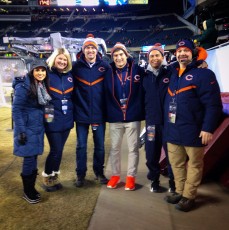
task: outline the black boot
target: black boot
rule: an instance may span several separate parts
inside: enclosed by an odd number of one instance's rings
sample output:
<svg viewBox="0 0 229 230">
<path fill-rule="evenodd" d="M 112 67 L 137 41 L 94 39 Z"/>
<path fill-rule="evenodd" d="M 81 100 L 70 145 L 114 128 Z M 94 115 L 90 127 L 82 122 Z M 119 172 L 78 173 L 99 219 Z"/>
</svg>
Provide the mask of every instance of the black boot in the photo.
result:
<svg viewBox="0 0 229 230">
<path fill-rule="evenodd" d="M 158 180 L 153 180 L 155 181 L 151 181 L 150 191 L 156 193 L 161 193 L 162 191 L 162 189 L 160 185 L 160 181 Z"/>
<path fill-rule="evenodd" d="M 95 173 L 95 180 L 97 180 L 101 183 L 99 184 L 107 184 L 109 180 L 107 179 L 103 172 L 99 174 Z"/>
<path fill-rule="evenodd" d="M 104 174 L 100 174 L 99 176 L 98 174 L 98 179 L 101 185 L 102 184 L 107 184 L 109 180 L 108 180 Z"/>
<path fill-rule="evenodd" d="M 41 196 L 41 194 L 36 190 L 35 185 L 36 179 L 38 174 L 38 170 L 36 169 L 37 170 L 33 170 L 33 175 L 32 173 L 33 177 L 33 183 L 34 187 L 33 185 L 35 196 L 36 194 L 37 198 L 40 198 Z"/>
<path fill-rule="evenodd" d="M 85 177 L 83 176 L 77 176 L 77 178 L 75 184 L 76 187 L 83 187 L 85 182 Z"/>
<path fill-rule="evenodd" d="M 174 180 L 170 179 L 169 182 L 169 190 L 167 190 L 171 193 L 175 193 L 176 189 Z"/>
<path fill-rule="evenodd" d="M 36 193 L 34 191 L 34 176 L 33 174 L 29 175 L 25 175 L 21 174 L 22 179 L 23 183 L 24 190 L 23 199 L 24 199 L 28 202 L 32 204 L 35 204 L 41 201 L 40 197 L 37 197 Z"/>
</svg>

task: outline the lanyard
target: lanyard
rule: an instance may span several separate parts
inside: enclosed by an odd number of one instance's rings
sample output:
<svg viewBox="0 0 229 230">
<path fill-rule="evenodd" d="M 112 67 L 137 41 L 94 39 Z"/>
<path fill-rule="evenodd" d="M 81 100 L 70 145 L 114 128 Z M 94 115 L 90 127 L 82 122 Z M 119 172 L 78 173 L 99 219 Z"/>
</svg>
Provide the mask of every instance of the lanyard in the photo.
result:
<svg viewBox="0 0 229 230">
<path fill-rule="evenodd" d="M 119 80 L 120 80 L 122 87 L 125 86 L 128 75 L 128 68 L 125 74 L 124 81 L 123 80 L 122 75 L 122 71 L 120 75 L 116 69 L 116 73 L 117 75 Z"/>
<path fill-rule="evenodd" d="M 116 73 L 120 82 L 122 87 L 122 92 L 123 90 L 122 95 L 123 93 L 123 98 L 125 98 L 126 97 L 125 88 L 126 83 L 128 75 L 128 70 L 127 68 L 125 75 L 124 79 L 123 80 L 123 76 L 122 71 L 120 75 L 116 69 Z"/>
</svg>

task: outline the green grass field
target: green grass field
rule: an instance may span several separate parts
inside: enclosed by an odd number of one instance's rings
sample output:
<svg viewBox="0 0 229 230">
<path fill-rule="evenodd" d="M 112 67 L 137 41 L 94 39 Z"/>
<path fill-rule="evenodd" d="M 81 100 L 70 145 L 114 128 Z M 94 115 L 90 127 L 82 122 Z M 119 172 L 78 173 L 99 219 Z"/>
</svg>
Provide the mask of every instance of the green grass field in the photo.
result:
<svg viewBox="0 0 229 230">
<path fill-rule="evenodd" d="M 75 129 L 72 130 L 65 146 L 61 167 L 60 179 L 64 187 L 61 191 L 50 193 L 45 192 L 41 187 L 42 178 L 41 173 L 44 167 L 44 163 L 49 149 L 46 138 L 45 141 L 45 150 L 42 156 L 38 157 L 39 173 L 37 180 L 37 190 L 41 193 L 42 199 L 40 203 L 32 205 L 22 199 L 22 182 L 20 177 L 21 169 L 22 159 L 13 155 L 13 133 L 11 127 L 11 108 L 0 107 L 0 111 L 0 229 L 8 229 L 12 230 L 31 229 L 47 230 L 54 229 L 75 229 L 79 230 L 87 228 L 99 194 L 101 186 L 98 182 L 94 180 L 94 175 L 92 169 L 93 144 L 91 132 L 90 133 L 88 143 L 88 168 L 86 185 L 82 188 L 76 188 L 74 185 L 75 177 L 75 152 L 76 140 Z M 109 135 L 107 131 L 106 136 L 106 160 L 109 150 Z"/>
</svg>

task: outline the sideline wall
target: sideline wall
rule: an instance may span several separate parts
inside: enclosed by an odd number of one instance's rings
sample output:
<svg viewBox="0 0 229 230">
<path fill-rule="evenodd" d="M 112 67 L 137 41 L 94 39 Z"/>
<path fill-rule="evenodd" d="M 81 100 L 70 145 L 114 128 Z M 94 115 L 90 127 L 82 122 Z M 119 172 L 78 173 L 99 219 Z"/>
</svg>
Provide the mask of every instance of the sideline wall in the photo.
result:
<svg viewBox="0 0 229 230">
<path fill-rule="evenodd" d="M 215 72 L 216 76 L 220 86 L 221 92 L 226 93 L 224 92 L 229 92 L 229 61 L 228 63 L 229 55 L 229 45 L 226 46 L 217 48 L 217 49 L 212 50 L 208 50 L 208 57 L 206 61 L 207 61 L 209 67 L 208 68 Z"/>
</svg>

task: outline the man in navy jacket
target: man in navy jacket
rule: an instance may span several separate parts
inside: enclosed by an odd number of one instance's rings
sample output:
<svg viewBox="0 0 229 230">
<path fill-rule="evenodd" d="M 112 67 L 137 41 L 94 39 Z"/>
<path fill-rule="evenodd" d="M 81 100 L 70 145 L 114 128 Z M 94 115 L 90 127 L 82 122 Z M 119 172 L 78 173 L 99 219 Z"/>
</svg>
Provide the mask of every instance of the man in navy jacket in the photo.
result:
<svg viewBox="0 0 229 230">
<path fill-rule="evenodd" d="M 193 58 L 195 50 L 193 42 L 186 39 L 181 39 L 176 46 L 176 56 L 178 63 L 175 63 L 172 69 L 172 74 L 170 80 L 168 91 L 165 102 L 165 116 L 166 138 L 168 145 L 168 154 L 174 175 L 176 187 L 176 192 L 171 196 L 166 196 L 166 202 L 176 204 L 176 209 L 183 211 L 188 211 L 192 209 L 194 205 L 198 187 L 201 181 L 203 169 L 204 147 L 211 141 L 214 130 L 216 129 L 222 112 L 222 105 L 219 86 L 215 75 L 211 70 L 202 68 L 197 68 L 198 62 Z"/>
<path fill-rule="evenodd" d="M 147 177 L 151 182 L 150 192 L 162 192 L 159 179 L 160 177 L 160 166 L 159 162 L 161 156 L 162 144 L 166 155 L 168 168 L 169 184 L 169 192 L 175 192 L 175 185 L 172 171 L 168 160 L 167 153 L 167 145 L 163 138 L 163 125 L 164 121 L 163 116 L 164 112 L 164 101 L 168 86 L 170 78 L 171 72 L 167 66 L 163 65 L 164 57 L 164 51 L 160 43 L 156 43 L 158 44 L 153 45 L 148 52 L 148 58 L 149 64 L 148 64 L 145 77 L 143 78 L 144 98 L 145 109 L 146 129 L 145 147 L 146 155 L 146 164 L 149 171 Z"/>
<path fill-rule="evenodd" d="M 83 43 L 82 52 L 79 60 L 74 64 L 72 72 L 75 80 L 74 101 L 74 119 L 76 123 L 77 140 L 76 159 L 77 166 L 76 171 L 77 174 L 76 187 L 83 187 L 87 169 L 87 143 L 89 126 L 91 126 L 93 134 L 94 146 L 93 169 L 96 176 L 100 181 L 101 184 L 106 184 L 108 180 L 104 175 L 104 158 L 105 152 L 104 148 L 105 126 L 105 103 L 104 84 L 104 80 L 109 74 L 110 67 L 109 64 L 102 60 L 98 53 L 98 44 L 92 34 L 89 34 Z"/>
<path fill-rule="evenodd" d="M 120 181 L 121 167 L 121 146 L 124 133 L 126 133 L 129 152 L 128 153 L 128 165 L 126 181 L 125 190 L 135 190 L 135 180 L 139 158 L 139 144 L 140 124 L 144 117 L 144 106 L 142 92 L 142 77 L 144 73 L 144 70 L 136 64 L 134 64 L 133 60 L 130 56 L 124 44 L 118 43 L 111 49 L 111 54 L 113 61 L 111 64 L 112 69 L 112 73 L 109 77 L 105 79 L 106 105 L 106 109 L 107 120 L 110 124 L 110 128 L 111 148 L 110 155 L 112 170 L 112 175 L 107 185 L 108 188 L 116 188 L 119 181 Z"/>
</svg>

